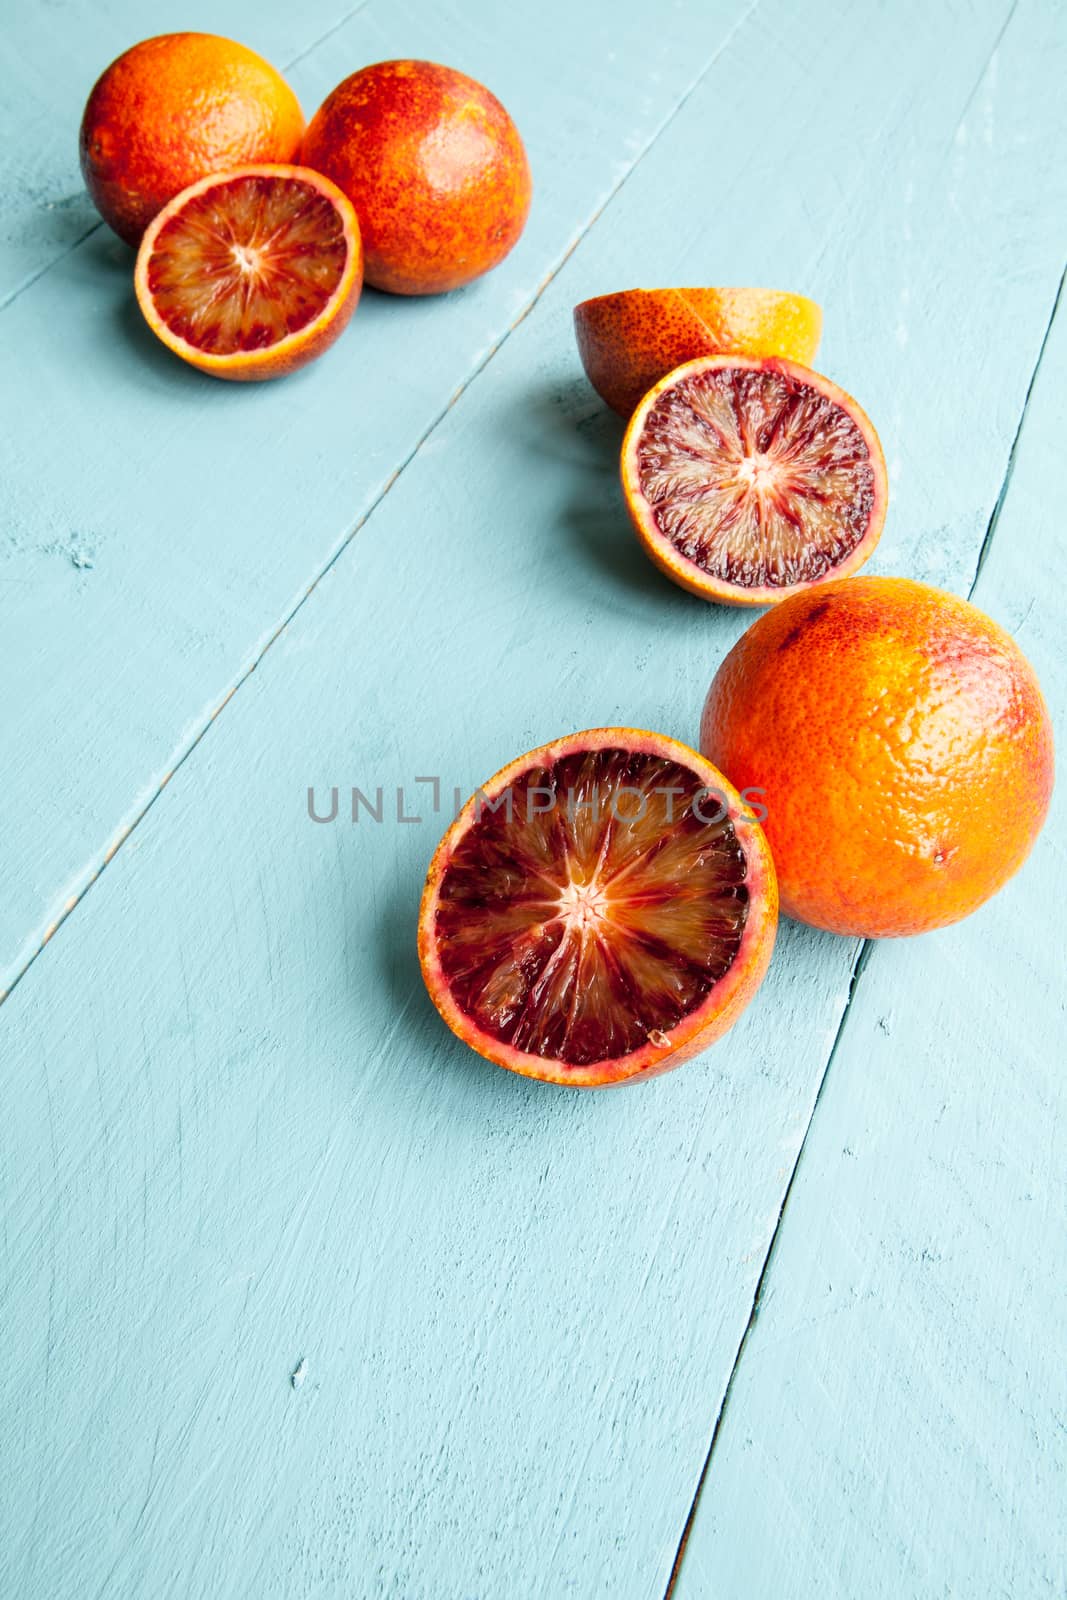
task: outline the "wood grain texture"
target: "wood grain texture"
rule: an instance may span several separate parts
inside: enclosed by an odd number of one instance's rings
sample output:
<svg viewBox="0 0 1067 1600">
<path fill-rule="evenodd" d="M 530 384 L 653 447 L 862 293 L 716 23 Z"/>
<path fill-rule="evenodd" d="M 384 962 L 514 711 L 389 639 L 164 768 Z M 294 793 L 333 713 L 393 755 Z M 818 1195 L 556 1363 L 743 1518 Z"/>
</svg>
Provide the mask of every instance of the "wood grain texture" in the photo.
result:
<svg viewBox="0 0 1067 1600">
<path fill-rule="evenodd" d="M 313 108 L 344 73 L 370 60 L 403 53 L 447 60 L 490 83 L 516 117 L 538 176 L 531 220 L 516 250 L 495 273 L 448 298 L 413 301 L 366 293 L 347 335 L 322 362 L 284 382 L 248 388 L 222 385 L 181 366 L 147 331 L 132 296 L 130 251 L 105 229 L 97 231 L 0 312 L 0 446 L 8 512 L 0 543 L 5 648 L 33 692 L 9 699 L 0 726 L 0 830 L 10 843 L 0 904 L 0 994 L 9 986 L 301 599 L 602 207 L 726 39 L 752 0 L 688 0 L 670 10 L 652 36 L 636 10 L 614 17 L 605 75 L 605 12 L 550 0 L 520 48 L 493 0 L 470 0 L 460 9 L 381 0 L 359 11 L 300 58 L 291 76 L 305 106 Z M 145 26 L 127 6 L 127 36 L 136 37 Z M 259 41 L 230 7 L 233 31 Z"/>
<path fill-rule="evenodd" d="M 737 1030 L 703 1059 L 659 1083 L 599 1098 L 544 1090 L 484 1066 L 445 1033 L 419 987 L 412 938 L 421 875 L 445 819 L 427 814 L 419 773 L 468 789 L 517 751 L 569 727 L 626 719 L 692 738 L 708 677 L 745 619 L 701 605 L 658 579 L 631 543 L 614 480 L 619 430 L 577 378 L 569 306 L 587 294 L 637 281 L 780 279 L 832 306 L 823 364 L 867 403 L 883 430 L 899 493 L 878 563 L 887 571 L 922 553 L 965 589 L 997 495 L 1058 276 L 1054 150 L 1039 160 L 1048 12 L 1025 8 L 994 54 L 1005 8 L 819 12 L 765 3 L 746 21 L 522 324 L 458 400 L 0 1010 L 3 1058 L 18 1088 L 0 1126 L 5 1213 L 0 1322 L 16 1331 L 0 1385 L 0 1449 L 13 1485 L 0 1526 L 0 1591 L 31 1595 L 482 1596 L 661 1596 L 846 998 L 857 946 L 787 925 L 767 985 Z M 167 567 L 166 609 L 194 621 L 241 573 L 255 516 L 228 527 L 213 514 L 192 559 Z M 126 679 L 102 695 L 94 752 L 134 699 L 149 661 L 177 707 L 191 685 L 170 631 L 151 658 L 148 621 L 117 598 L 107 617 L 136 647 Z M 306 788 L 404 786 L 423 823 L 310 823 Z M 1011 101 L 1028 138 L 958 139 L 1008 58 L 1026 60 L 1036 89 Z M 327 528 L 313 441 L 292 421 L 284 510 Z M 146 414 L 139 471 L 158 472 L 172 437 L 201 437 L 188 395 L 171 431 Z M 144 358 L 130 347 L 81 406 L 101 407 Z M 762 1526 L 744 1503 L 738 1514 L 787 1560 L 795 1535 L 788 1517 Z M 923 312 L 920 333 L 889 337 L 905 279 Z M 722 177 L 713 208 L 690 204 L 711 149 Z M 981 242 L 991 217 L 1015 239 L 1014 271 Z M 755 95 L 789 110 L 790 132 L 749 115 Z M 269 510 L 263 458 L 233 469 Z M 372 386 L 351 437 L 359 438 L 391 396 Z M 931 373 L 952 366 L 952 405 L 927 399 Z M 939 1506 L 963 1539 L 969 1508 L 944 1493 Z M 211 624 L 243 649 L 246 610 Z M 78 781 L 104 812 L 107 782 L 81 766 Z M 973 1372 L 984 1353 L 979 1319 L 959 1358 Z M 182 375 L 158 371 L 151 391 L 167 406 Z M 69 373 L 39 383 L 75 410 Z M 990 307 L 1012 331 L 989 355 Z M 958 450 L 961 422 L 974 427 L 975 458 Z M 144 543 L 166 548 L 153 517 L 141 522 Z M 132 722 L 139 758 L 156 728 Z M 128 516 L 129 488 L 108 502 Z"/>
<path fill-rule="evenodd" d="M 849 1009 L 836 1059 L 814 1118 L 750 1335 L 745 1344 L 675 1590 L 678 1600 L 745 1600 L 752 1595 L 898 1598 L 904 1595 L 1061 1596 L 1067 1589 L 1067 1479 L 1064 1240 L 1067 1205 L 1067 1028 L 1062 911 L 1067 889 L 1063 784 L 1030 865 L 998 898 L 966 923 L 914 942 L 882 944 L 874 951 Z M 1067 701 L 1061 598 L 1067 587 L 1067 540 L 1061 508 L 1067 489 L 1067 307 L 1062 299 L 1023 428 L 1008 493 L 973 599 L 1010 629 L 1034 662 L 1060 730 Z"/>
</svg>

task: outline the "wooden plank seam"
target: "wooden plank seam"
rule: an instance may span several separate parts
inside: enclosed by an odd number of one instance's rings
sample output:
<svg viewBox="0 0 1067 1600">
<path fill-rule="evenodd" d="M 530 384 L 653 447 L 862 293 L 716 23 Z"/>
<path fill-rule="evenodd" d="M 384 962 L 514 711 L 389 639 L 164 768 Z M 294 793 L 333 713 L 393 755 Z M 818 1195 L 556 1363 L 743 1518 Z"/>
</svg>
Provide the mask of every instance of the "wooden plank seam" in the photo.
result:
<svg viewBox="0 0 1067 1600">
<path fill-rule="evenodd" d="M 664 1598 L 671 1600 L 680 1574 L 686 1547 L 735 1381 L 749 1337 L 759 1317 L 764 1287 L 776 1249 L 784 1217 L 819 1103 L 829 1078 L 830 1071 L 841 1041 L 849 1012 L 859 981 L 872 953 L 874 941 L 865 938 L 861 944 L 851 976 L 848 994 L 813 1104 L 811 1113 L 786 1186 L 766 1255 L 757 1282 L 747 1323 L 738 1347 L 715 1422 L 708 1450 L 681 1535 Z"/>
<path fill-rule="evenodd" d="M 1067 263 L 1065 265 L 1041 343 L 1037 359 L 1027 389 L 1019 420 L 1010 449 L 1006 470 L 983 538 L 973 579 L 968 590 L 968 599 L 973 596 L 989 552 L 1014 471 L 1018 447 L 1037 378 L 1059 307 L 1067 274 Z"/>
<path fill-rule="evenodd" d="M 755 1291 L 748 1321 L 741 1339 L 715 1422 L 706 1458 L 697 1482 L 691 1506 L 683 1527 L 664 1600 L 671 1600 L 679 1578 L 687 1544 L 741 1363 L 751 1333 L 758 1319 L 763 1292 L 776 1251 L 784 1217 L 814 1121 L 841 1041 L 857 987 L 873 953 L 875 941 L 863 940 L 853 971 L 847 999 L 812 1107 L 812 1111 L 791 1172 Z M 973 595 L 990 549 L 1013 473 L 1019 444 L 1036 382 L 1059 307 L 1067 274 L 1065 265 L 1041 342 L 1011 446 L 1003 478 L 983 539 L 974 576 L 968 589 L 968 599 Z"/>
<path fill-rule="evenodd" d="M 54 936 L 157 801 L 175 771 L 181 767 L 271 647 L 277 642 L 310 597 L 385 499 L 459 399 L 483 373 L 515 329 L 529 316 L 544 294 L 593 227 L 684 108 L 738 32 L 749 20 L 761 0 L 754 0 L 735 21 L 698 74 L 583 225 L 499 339 L 489 349 L 455 391 L 389 478 L 364 514 L 354 524 L 304 590 L 299 600 L 282 618 L 253 659 L 238 676 L 184 747 L 176 752 L 167 772 L 135 815 L 119 829 L 102 854 L 98 866 L 77 893 L 68 898 L 59 915 L 47 926 L 38 944 L 0 995 L 1 1007 Z M 105 225 L 100 222 L 80 242 Z M 356 15 L 370 0 L 365 0 L 350 16 Z M 31 281 L 49 271 L 54 261 Z M 331 28 L 322 38 L 328 38 L 337 28 Z M 297 60 L 316 47 L 311 45 Z"/>
</svg>

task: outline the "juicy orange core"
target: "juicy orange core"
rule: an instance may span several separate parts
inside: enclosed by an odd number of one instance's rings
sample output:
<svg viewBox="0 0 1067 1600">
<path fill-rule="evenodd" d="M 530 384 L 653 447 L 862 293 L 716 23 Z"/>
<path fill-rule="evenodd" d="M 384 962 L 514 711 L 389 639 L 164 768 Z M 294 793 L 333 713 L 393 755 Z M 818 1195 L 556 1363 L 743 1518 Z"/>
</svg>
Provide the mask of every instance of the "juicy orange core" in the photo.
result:
<svg viewBox="0 0 1067 1600">
<path fill-rule="evenodd" d="M 638 447 L 638 482 L 660 533 L 686 558 L 712 577 L 744 588 L 777 587 L 820 579 L 853 551 L 868 529 L 875 501 L 875 474 L 863 433 L 848 412 L 817 389 L 780 372 L 730 368 L 694 374 L 663 393 L 648 415 Z"/>
<path fill-rule="evenodd" d="M 192 199 L 159 230 L 148 269 L 148 286 L 158 314 L 174 333 L 201 351 L 223 355 L 266 348 L 303 329 L 324 310 L 342 280 L 349 249 L 340 215 L 330 201 L 312 186 L 297 179 L 259 175 L 223 181 Z"/>
<path fill-rule="evenodd" d="M 651 753 L 606 749 L 568 754 L 550 767 L 533 767 L 493 801 L 483 801 L 442 875 L 435 929 L 442 968 L 457 1005 L 485 1032 L 519 1050 L 577 1066 L 622 1057 L 650 1043 L 666 1049 L 671 1030 L 709 995 L 737 955 L 748 913 L 747 862 L 724 803 L 691 770 Z"/>
</svg>

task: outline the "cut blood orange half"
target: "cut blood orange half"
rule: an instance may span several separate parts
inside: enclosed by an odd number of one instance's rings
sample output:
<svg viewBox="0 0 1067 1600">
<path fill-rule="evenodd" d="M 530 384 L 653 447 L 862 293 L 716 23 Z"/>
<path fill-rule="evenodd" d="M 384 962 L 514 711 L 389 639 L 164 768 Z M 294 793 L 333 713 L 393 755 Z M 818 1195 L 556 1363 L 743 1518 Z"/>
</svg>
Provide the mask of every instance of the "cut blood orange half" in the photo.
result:
<svg viewBox="0 0 1067 1600">
<path fill-rule="evenodd" d="M 481 1055 L 518 1073 L 559 1084 L 593 1088 L 648 1077 L 676 1065 L 727 1031 L 756 991 L 770 959 L 777 923 L 777 882 L 764 835 L 737 793 L 714 766 L 690 748 L 662 735 L 617 727 L 579 733 L 534 750 L 507 766 L 469 800 L 432 857 L 418 922 L 420 962 L 430 995 L 449 1027 Z"/>
<path fill-rule="evenodd" d="M 607 404 L 628 419 L 646 392 L 677 365 L 701 356 L 729 353 L 745 356 L 783 358 L 809 364 L 814 360 L 822 331 L 821 307 L 803 295 L 769 289 L 706 287 L 623 291 L 586 300 L 574 308 L 574 325 L 581 359 L 590 382 Z"/>
<path fill-rule="evenodd" d="M 358 222 L 350 201 L 331 181 L 308 168 L 265 164 L 248 166 L 203 179 L 180 192 L 151 223 L 140 245 L 135 272 L 136 296 L 150 327 L 171 350 L 195 367 L 218 377 L 244 381 L 285 375 L 318 356 L 339 336 L 353 313 L 362 288 L 363 256 Z"/>
<path fill-rule="evenodd" d="M 693 360 L 670 373 L 644 397 L 631 419 L 622 448 L 622 484 L 637 533 L 649 557 L 676 583 L 705 598 L 734 604 L 768 604 L 809 586 L 853 573 L 867 560 L 880 538 L 887 502 L 887 476 L 876 430 L 858 403 L 826 378 L 795 362 L 717 355 Z"/>
</svg>

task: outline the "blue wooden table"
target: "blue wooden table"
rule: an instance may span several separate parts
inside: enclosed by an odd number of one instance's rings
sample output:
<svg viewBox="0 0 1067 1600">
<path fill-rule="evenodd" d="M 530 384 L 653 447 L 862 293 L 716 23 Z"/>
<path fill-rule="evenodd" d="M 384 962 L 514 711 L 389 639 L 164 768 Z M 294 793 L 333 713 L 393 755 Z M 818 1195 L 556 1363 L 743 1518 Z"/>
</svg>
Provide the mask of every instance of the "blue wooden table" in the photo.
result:
<svg viewBox="0 0 1067 1600">
<path fill-rule="evenodd" d="M 615 481 L 620 427 L 583 382 L 569 320 L 578 299 L 635 284 L 768 283 L 813 294 L 826 309 L 820 367 L 858 396 L 880 429 L 891 474 L 890 520 L 870 570 L 915 575 L 972 597 L 1016 635 L 1062 714 L 1067 573 L 1067 296 L 1058 302 L 1067 243 L 1067 15 L 1059 1 L 676 0 L 668 6 L 542 0 L 533 12 L 484 0 L 201 4 L 16 0 L 0 37 L 1 648 L 0 1129 L 0 1594 L 7 1600 L 167 1597 L 706 1600 L 1061 1597 L 1066 1583 L 1064 804 L 1016 881 L 969 922 L 921 940 L 866 946 L 785 924 L 766 986 L 731 1036 L 673 1076 L 615 1095 L 553 1091 L 482 1064 L 441 1027 L 417 976 L 413 923 L 425 866 L 443 826 L 425 776 L 467 792 L 516 753 L 571 729 L 625 721 L 693 741 L 707 681 L 750 617 L 696 601 L 658 577 L 632 541 Z M 76 123 L 95 73 L 135 38 L 175 27 L 240 37 L 289 72 L 308 112 L 348 70 L 389 55 L 425 56 L 462 67 L 498 92 L 525 134 L 537 186 L 528 232 L 497 273 L 441 301 L 365 297 L 350 331 L 321 363 L 278 385 L 223 386 L 182 367 L 147 334 L 131 296 L 131 255 L 96 221 L 76 171 Z M 312 823 L 307 789 L 385 791 L 384 821 Z"/>
</svg>

